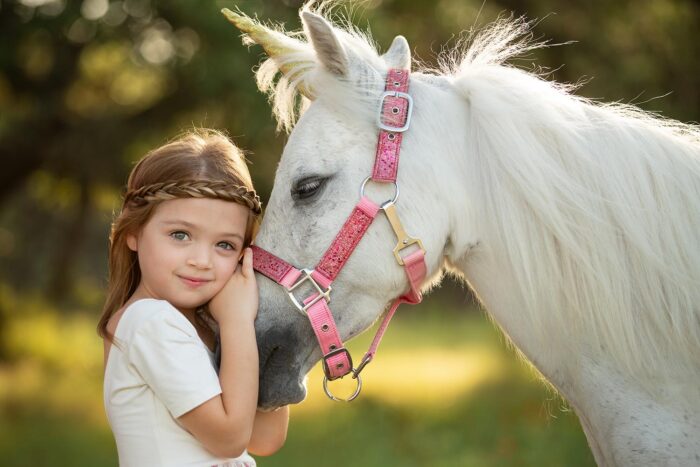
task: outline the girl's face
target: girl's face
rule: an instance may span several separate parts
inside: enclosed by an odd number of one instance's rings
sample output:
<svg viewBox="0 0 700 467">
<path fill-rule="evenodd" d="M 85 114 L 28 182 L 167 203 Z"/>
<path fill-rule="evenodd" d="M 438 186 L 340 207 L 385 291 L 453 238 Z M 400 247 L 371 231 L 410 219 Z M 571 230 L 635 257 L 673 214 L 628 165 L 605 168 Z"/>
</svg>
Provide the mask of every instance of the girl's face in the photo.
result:
<svg viewBox="0 0 700 467">
<path fill-rule="evenodd" d="M 220 291 L 234 272 L 240 257 L 248 218 L 248 208 L 232 202 L 217 199 L 199 198 L 181 198 L 162 202 L 155 210 L 154 214 L 138 234 L 127 236 L 127 243 L 130 249 L 137 252 L 141 271 L 141 282 L 138 289 L 148 297 L 166 300 L 181 311 L 191 311 L 206 303 Z"/>
</svg>

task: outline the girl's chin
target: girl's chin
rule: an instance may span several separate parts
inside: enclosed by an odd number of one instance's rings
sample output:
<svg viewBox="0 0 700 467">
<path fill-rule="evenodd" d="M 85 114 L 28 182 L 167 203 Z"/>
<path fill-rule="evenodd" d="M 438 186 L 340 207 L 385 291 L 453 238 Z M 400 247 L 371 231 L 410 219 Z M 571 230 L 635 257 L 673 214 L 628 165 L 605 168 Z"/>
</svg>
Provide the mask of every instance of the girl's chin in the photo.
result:
<svg viewBox="0 0 700 467">
<path fill-rule="evenodd" d="M 205 305 L 210 301 L 212 297 L 209 297 L 205 299 L 200 298 L 195 300 L 179 299 L 181 300 L 168 300 L 173 306 L 182 312 L 193 312 L 197 309 Z"/>
</svg>

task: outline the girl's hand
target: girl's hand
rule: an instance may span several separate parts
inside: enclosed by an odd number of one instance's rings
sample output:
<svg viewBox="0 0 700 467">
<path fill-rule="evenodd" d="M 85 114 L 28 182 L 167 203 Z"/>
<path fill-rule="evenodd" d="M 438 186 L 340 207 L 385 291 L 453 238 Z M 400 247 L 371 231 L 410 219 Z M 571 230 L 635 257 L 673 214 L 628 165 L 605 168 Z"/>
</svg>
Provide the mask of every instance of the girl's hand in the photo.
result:
<svg viewBox="0 0 700 467">
<path fill-rule="evenodd" d="M 209 304 L 209 311 L 220 326 L 230 318 L 241 319 L 253 322 L 257 316 L 258 304 L 258 291 L 252 264 L 253 264 L 253 253 L 251 248 L 245 248 L 242 263 L 238 265 L 234 273 L 223 288 L 212 298 Z"/>
</svg>

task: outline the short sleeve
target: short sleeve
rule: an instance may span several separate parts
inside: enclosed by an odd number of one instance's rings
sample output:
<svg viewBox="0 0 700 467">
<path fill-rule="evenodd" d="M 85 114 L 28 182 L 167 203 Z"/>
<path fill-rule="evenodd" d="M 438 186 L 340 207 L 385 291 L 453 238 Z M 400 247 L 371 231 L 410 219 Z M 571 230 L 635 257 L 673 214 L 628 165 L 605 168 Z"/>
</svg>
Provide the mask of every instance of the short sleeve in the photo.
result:
<svg viewBox="0 0 700 467">
<path fill-rule="evenodd" d="M 130 363 L 139 373 L 172 415 L 177 418 L 222 392 L 218 377 L 207 352 L 198 336 L 194 335 L 195 331 L 187 322 L 182 321 L 186 318 L 176 316 L 169 310 L 161 310 L 138 326 L 134 331 L 129 346 L 128 355 Z"/>
</svg>

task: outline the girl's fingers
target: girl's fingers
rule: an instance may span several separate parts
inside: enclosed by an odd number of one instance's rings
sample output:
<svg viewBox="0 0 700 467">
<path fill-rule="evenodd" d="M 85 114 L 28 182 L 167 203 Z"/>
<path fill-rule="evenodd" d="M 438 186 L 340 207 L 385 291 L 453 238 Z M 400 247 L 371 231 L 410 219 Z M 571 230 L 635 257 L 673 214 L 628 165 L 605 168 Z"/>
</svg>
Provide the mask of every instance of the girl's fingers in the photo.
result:
<svg viewBox="0 0 700 467">
<path fill-rule="evenodd" d="M 242 269 L 242 263 L 239 262 L 238 264 L 237 262 L 233 275 L 234 276 L 241 273 Z"/>
<path fill-rule="evenodd" d="M 242 267 L 242 272 L 244 277 L 249 278 L 253 277 L 254 272 L 253 271 L 253 253 L 251 248 L 246 248 L 244 252 L 243 262 Z"/>
</svg>

